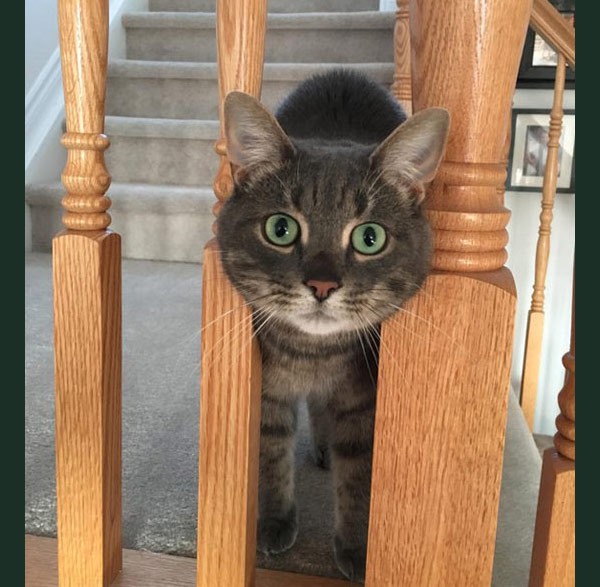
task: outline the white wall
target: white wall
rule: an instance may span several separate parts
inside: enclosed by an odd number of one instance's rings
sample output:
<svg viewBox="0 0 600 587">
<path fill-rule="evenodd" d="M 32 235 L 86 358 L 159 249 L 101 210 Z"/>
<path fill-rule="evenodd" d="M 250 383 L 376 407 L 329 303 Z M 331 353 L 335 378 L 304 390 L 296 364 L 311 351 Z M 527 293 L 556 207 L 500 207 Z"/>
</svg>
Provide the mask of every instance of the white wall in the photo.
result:
<svg viewBox="0 0 600 587">
<path fill-rule="evenodd" d="M 25 0 L 25 94 L 29 91 L 43 68 L 58 45 L 57 0 Z"/>
</svg>

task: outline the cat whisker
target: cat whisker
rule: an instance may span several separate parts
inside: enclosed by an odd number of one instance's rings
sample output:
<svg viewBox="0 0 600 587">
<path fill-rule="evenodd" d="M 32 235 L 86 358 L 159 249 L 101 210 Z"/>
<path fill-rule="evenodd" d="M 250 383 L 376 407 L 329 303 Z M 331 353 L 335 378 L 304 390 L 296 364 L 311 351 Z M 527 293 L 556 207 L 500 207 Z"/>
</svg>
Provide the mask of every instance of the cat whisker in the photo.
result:
<svg viewBox="0 0 600 587">
<path fill-rule="evenodd" d="M 236 360 L 252 342 L 254 338 L 258 336 L 259 332 L 262 331 L 266 324 L 268 324 L 276 314 L 276 311 L 271 311 L 266 317 L 260 316 L 264 318 L 260 324 L 260 325 L 254 327 L 254 329 L 251 335 L 249 340 L 243 345 L 236 357 Z M 230 360 L 230 366 L 234 363 Z"/>
<path fill-rule="evenodd" d="M 201 333 L 217 321 L 222 319 L 234 312 L 239 310 L 250 305 L 259 300 L 271 295 L 273 294 L 266 294 L 245 302 L 222 314 L 205 325 L 203 325 L 199 332 Z"/>
<path fill-rule="evenodd" d="M 414 317 L 421 321 L 430 326 L 441 334 L 445 337 L 451 342 L 455 345 L 464 348 L 462 344 L 461 344 L 453 338 L 448 333 L 441 329 L 430 321 L 422 317 L 415 313 L 395 305 L 388 302 L 390 306 L 391 306 L 397 310 Z"/>
<path fill-rule="evenodd" d="M 246 334 L 248 328 L 254 328 L 254 319 L 261 320 L 265 314 L 269 314 L 269 311 L 265 308 L 261 308 L 249 316 L 248 316 L 242 321 L 240 330 L 234 336 L 231 341 L 232 344 L 236 342 L 240 337 Z M 206 354 L 208 356 L 217 351 L 217 350 L 224 345 L 222 344 L 228 335 L 230 335 L 234 328 L 232 328 L 217 341 Z M 219 354 L 213 357 L 210 363 L 206 367 L 206 369 L 210 369 L 216 361 L 220 359 L 223 353 L 222 347 Z M 250 341 L 254 335 L 253 333 L 250 338 Z M 231 357 L 230 359 L 230 366 L 231 364 Z"/>
<path fill-rule="evenodd" d="M 261 308 L 246 316 L 241 320 L 239 324 L 235 324 L 216 341 L 210 349 L 205 352 L 208 354 L 214 352 L 215 348 L 230 334 L 235 330 L 237 326 L 241 326 L 241 332 L 243 332 L 247 324 L 252 324 L 254 318 L 259 317 L 266 312 L 267 309 Z"/>
</svg>

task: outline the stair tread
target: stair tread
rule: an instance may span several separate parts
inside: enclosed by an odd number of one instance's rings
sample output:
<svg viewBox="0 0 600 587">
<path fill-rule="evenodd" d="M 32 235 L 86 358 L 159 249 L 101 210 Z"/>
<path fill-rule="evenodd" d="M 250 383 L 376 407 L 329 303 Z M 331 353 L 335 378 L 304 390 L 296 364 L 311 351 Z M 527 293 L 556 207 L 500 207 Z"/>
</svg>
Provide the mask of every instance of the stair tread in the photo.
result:
<svg viewBox="0 0 600 587">
<path fill-rule="evenodd" d="M 107 135 L 136 137 L 153 138 L 162 138 L 200 140 L 216 140 L 219 136 L 219 120 L 151 118 L 121 116 L 105 116 L 105 130 Z"/>
<path fill-rule="evenodd" d="M 379 0 L 307 0 L 291 3 L 287 0 L 269 0 L 268 7 L 269 12 L 286 13 L 309 12 L 329 12 L 336 11 L 343 12 L 376 10 L 379 5 Z M 153 12 L 214 12 L 216 0 L 149 0 L 149 10 Z"/>
<path fill-rule="evenodd" d="M 109 77 L 150 78 L 173 79 L 212 79 L 217 80 L 218 76 L 217 64 L 213 62 L 157 61 L 151 61 L 128 59 L 115 59 L 110 61 L 108 69 Z M 346 68 L 357 69 L 364 72 L 372 77 L 377 81 L 389 81 L 395 68 L 393 63 L 376 62 L 372 63 L 352 63 L 265 63 L 263 81 L 300 81 L 311 75 L 324 72 L 332 68 Z"/>
<path fill-rule="evenodd" d="M 393 29 L 395 21 L 394 12 L 368 11 L 356 12 L 281 13 L 273 13 L 267 15 L 267 29 Z M 122 25 L 127 28 L 174 28 L 215 29 L 215 14 L 199 12 L 127 12 L 122 15 Z"/>
<path fill-rule="evenodd" d="M 116 182 L 111 184 L 107 192 L 113 203 L 112 207 L 117 210 L 125 211 L 132 210 L 137 211 L 142 210 L 146 213 L 194 213 L 212 215 L 212 208 L 216 201 L 212 186 L 165 185 L 122 182 Z M 66 192 L 65 188 L 60 181 L 42 183 L 26 184 L 25 189 L 26 202 L 33 206 L 60 207 L 60 203 Z"/>
</svg>

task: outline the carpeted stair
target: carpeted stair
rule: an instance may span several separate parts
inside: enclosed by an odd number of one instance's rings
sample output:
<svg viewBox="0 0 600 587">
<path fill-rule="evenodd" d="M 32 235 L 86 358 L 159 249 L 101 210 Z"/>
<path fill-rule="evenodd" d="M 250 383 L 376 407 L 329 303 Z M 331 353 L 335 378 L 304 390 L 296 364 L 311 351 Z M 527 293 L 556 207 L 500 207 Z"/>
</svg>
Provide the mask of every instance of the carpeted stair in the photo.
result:
<svg viewBox="0 0 600 587">
<path fill-rule="evenodd" d="M 112 142 L 105 159 L 113 182 L 108 192 L 112 200 L 113 228 L 122 235 L 124 255 L 130 258 L 197 262 L 201 260 L 203 243 L 211 234 L 213 196 L 211 186 L 219 163 L 213 145 L 218 135 L 218 93 L 216 55 L 214 0 L 152 0 L 149 12 L 125 14 L 122 19 L 126 32 L 127 59 L 111 60 L 108 67 L 106 132 Z M 359 69 L 385 85 L 390 85 L 393 75 L 393 13 L 378 11 L 378 0 L 270 0 L 263 91 L 263 102 L 272 109 L 296 84 L 310 75 L 340 65 Z M 56 181 L 26 186 L 26 199 L 31 208 L 33 251 L 49 251 L 51 236 L 60 230 L 60 200 L 63 194 L 57 170 Z"/>
</svg>

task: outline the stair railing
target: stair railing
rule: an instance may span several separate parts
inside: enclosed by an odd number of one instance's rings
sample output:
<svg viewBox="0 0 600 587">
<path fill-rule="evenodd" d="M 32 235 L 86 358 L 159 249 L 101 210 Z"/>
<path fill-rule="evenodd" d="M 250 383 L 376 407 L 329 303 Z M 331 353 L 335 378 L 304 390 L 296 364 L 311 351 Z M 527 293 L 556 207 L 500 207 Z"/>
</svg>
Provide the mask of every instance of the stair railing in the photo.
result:
<svg viewBox="0 0 600 587">
<path fill-rule="evenodd" d="M 575 282 L 573 277 L 572 315 L 570 351 L 562 357 L 566 372 L 564 385 L 558 397 L 560 413 L 556 420 L 557 432 L 554 438 L 554 446 L 544 452 L 530 574 L 530 587 L 575 586 Z M 521 404 L 529 426 L 533 428 L 540 363 L 544 321 L 544 289 L 549 257 L 551 227 L 558 172 L 558 156 L 563 114 L 563 100 L 566 66 L 575 69 L 575 34 L 573 28 L 547 0 L 534 0 L 531 25 L 558 54 L 553 106 L 551 111 L 547 158 L 543 186 L 539 233 L 536 252 L 535 277 L 531 307 L 529 314 L 521 391 Z"/>
<path fill-rule="evenodd" d="M 563 117 L 563 98 L 567 64 L 574 69 L 575 65 L 575 34 L 573 28 L 547 0 L 535 0 L 533 5 L 531 25 L 558 54 L 554 91 L 553 107 L 550 114 L 549 133 L 546 165 L 543 182 L 540 220 L 535 262 L 535 274 L 531 304 L 528 316 L 520 395 L 520 403 L 529 427 L 533 431 L 542 352 L 544 324 L 544 293 L 550 250 L 553 213 L 559 166 L 559 148 Z"/>
<path fill-rule="evenodd" d="M 366 584 L 371 587 L 396 584 L 399 576 L 407 583 L 490 585 L 500 485 L 515 304 L 513 277 L 504 266 L 508 213 L 499 197 L 506 173 L 503 162 L 507 120 L 531 6 L 521 0 L 453 1 L 411 0 L 412 102 L 415 111 L 434 105 L 449 108 L 453 121 L 446 157 L 430 189 L 427 213 L 436 234 L 432 273 L 421 293 L 383 326 L 374 448 L 372 498 Z M 109 230 L 107 190 L 110 180 L 102 156 L 109 142 L 103 134 L 108 30 L 108 0 L 59 0 L 61 52 L 68 129 L 63 141 L 69 152 L 63 180 L 68 193 L 63 201 L 65 230 L 53 242 L 55 335 L 57 485 L 60 585 L 108 586 L 121 568 L 120 238 Z M 212 241 L 205 249 L 203 315 L 197 585 L 203 587 L 289 585 L 335 586 L 345 582 L 254 570 L 255 557 L 261 361 L 258 346 L 251 336 L 250 312 L 222 273 L 217 247 Z M 234 88 L 259 96 L 261 83 L 266 16 L 266 0 L 218 0 L 217 15 L 220 97 Z M 214 186 L 219 201 L 231 194 L 231 178 L 222 137 L 216 148 L 223 161 Z M 561 433 L 569 440 L 569 424 L 561 421 Z M 574 423 L 567 400 L 562 414 Z M 226 312 L 228 317 L 211 324 L 212 319 Z"/>
</svg>

